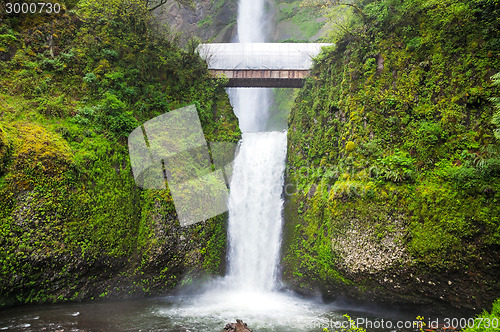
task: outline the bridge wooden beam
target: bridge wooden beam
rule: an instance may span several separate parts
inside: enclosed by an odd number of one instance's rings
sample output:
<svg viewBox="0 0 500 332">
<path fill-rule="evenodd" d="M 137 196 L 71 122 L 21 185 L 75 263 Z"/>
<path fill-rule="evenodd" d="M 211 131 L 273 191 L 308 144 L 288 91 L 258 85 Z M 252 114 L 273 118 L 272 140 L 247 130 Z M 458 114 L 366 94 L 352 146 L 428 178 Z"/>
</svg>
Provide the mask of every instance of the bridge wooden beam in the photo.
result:
<svg viewBox="0 0 500 332">
<path fill-rule="evenodd" d="M 247 69 L 227 70 L 209 69 L 212 77 L 216 78 L 225 77 L 229 79 L 227 87 L 255 87 L 270 88 L 274 87 L 279 88 L 299 88 L 303 86 L 305 78 L 309 75 L 309 70 L 263 70 Z"/>
</svg>

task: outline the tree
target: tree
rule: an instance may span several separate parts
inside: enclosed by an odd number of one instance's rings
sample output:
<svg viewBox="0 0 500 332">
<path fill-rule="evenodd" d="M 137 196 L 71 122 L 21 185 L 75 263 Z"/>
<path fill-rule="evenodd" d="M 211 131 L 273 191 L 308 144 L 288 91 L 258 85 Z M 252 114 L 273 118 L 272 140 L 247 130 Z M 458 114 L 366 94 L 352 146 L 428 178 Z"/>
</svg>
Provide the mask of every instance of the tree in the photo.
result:
<svg viewBox="0 0 500 332">
<path fill-rule="evenodd" d="M 363 0 L 303 0 L 301 6 L 310 8 L 314 10 L 320 10 L 324 11 L 329 23 L 332 27 L 329 31 L 329 39 L 335 43 L 343 38 L 347 35 L 354 37 L 362 37 L 365 30 L 365 25 L 370 21 L 363 9 Z"/>
</svg>

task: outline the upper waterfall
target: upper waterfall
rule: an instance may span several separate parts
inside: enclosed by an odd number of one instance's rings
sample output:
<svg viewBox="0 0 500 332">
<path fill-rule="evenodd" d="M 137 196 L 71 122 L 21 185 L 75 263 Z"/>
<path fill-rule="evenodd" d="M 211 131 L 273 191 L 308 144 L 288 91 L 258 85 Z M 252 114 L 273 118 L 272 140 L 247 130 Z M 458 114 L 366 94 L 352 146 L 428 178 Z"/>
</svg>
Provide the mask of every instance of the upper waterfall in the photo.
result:
<svg viewBox="0 0 500 332">
<path fill-rule="evenodd" d="M 267 89 L 239 89 L 235 91 L 230 91 L 229 95 L 236 114 L 238 116 L 240 127 L 243 132 L 257 132 L 265 130 L 269 116 L 268 111 L 270 104 L 270 91 Z M 266 0 L 239 0 L 239 6 L 237 23 L 238 27 L 238 39 L 240 43 L 252 43 L 265 42 L 269 39 L 266 34 L 265 23 L 266 14 L 265 9 L 265 4 Z"/>
<path fill-rule="evenodd" d="M 240 43 L 256 43 L 268 41 L 265 30 L 265 0 L 240 0 L 238 10 L 238 18 L 237 22 L 238 26 L 238 39 Z"/>
</svg>

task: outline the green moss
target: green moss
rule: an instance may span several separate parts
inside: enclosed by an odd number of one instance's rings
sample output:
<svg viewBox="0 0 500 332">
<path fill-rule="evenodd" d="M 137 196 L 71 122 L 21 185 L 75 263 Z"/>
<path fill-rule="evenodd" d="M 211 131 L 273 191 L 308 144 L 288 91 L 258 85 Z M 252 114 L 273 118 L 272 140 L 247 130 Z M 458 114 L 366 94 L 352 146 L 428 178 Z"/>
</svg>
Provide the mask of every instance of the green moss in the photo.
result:
<svg viewBox="0 0 500 332">
<path fill-rule="evenodd" d="M 0 174 L 4 173 L 7 165 L 11 156 L 12 148 L 12 143 L 4 129 L 4 127 L 2 123 L 0 123 Z"/>
<path fill-rule="evenodd" d="M 483 311 L 483 313 L 477 316 L 474 321 L 474 326 L 466 328 L 464 331 L 471 332 L 485 332 L 490 331 L 497 328 L 500 320 L 500 299 L 497 299 L 493 304 L 491 312 Z"/>
<path fill-rule="evenodd" d="M 500 94 L 497 86 L 492 85 L 491 76 L 500 70 L 500 59 L 494 56 L 499 38 L 499 23 L 489 14 L 499 9 L 492 2 L 451 0 L 443 2 L 409 1 L 356 2 L 364 13 L 353 17 L 346 30 L 337 37 L 335 46 L 328 48 L 316 59 L 312 74 L 297 97 L 289 119 L 288 179 L 298 190 L 292 197 L 299 219 L 286 227 L 297 227 L 284 260 L 291 268 L 287 271 L 303 282 L 317 279 L 327 285 L 329 280 L 335 279 L 335 270 L 341 270 L 341 263 L 327 245 L 353 222 L 377 230 L 379 239 L 391 233 L 391 227 L 400 227 L 404 231 L 403 246 L 413 258 L 403 265 L 406 270 L 418 266 L 435 271 L 442 269 L 461 269 L 473 265 L 482 274 L 487 267 L 474 263 L 498 249 L 500 214 L 500 147 L 494 136 L 493 116 L 495 111 L 489 99 Z M 402 221 L 396 226 L 394 220 Z"/>
<path fill-rule="evenodd" d="M 174 44 L 156 33 L 149 14 L 140 1 L 132 1 L 129 7 L 121 1 L 83 1 L 78 13 L 55 15 L 50 21 L 33 17 L 24 21 L 6 20 L 1 23 L 18 33 L 23 44 L 12 59 L 1 64 L 0 97 L 0 215 L 0 306 L 18 303 L 33 303 L 148 294 L 169 291 L 188 272 L 217 274 L 222 270 L 225 259 L 225 218 L 221 216 L 191 227 L 180 227 L 173 202 L 169 191 L 144 190 L 136 186 L 130 164 L 126 139 L 129 133 L 141 123 L 171 110 L 190 104 L 196 104 L 207 141 L 237 142 L 240 137 L 237 121 L 223 87 L 212 84 L 205 64 L 197 54 L 183 51 Z M 49 33 L 54 33 L 54 57 L 46 47 L 46 38 Z"/>
<path fill-rule="evenodd" d="M 278 14 L 278 29 L 284 29 L 283 34 L 290 36 L 286 41 L 289 42 L 296 42 L 301 41 L 306 42 L 317 34 L 325 24 L 324 20 L 321 12 L 301 5 L 302 1 L 279 1 Z"/>
</svg>

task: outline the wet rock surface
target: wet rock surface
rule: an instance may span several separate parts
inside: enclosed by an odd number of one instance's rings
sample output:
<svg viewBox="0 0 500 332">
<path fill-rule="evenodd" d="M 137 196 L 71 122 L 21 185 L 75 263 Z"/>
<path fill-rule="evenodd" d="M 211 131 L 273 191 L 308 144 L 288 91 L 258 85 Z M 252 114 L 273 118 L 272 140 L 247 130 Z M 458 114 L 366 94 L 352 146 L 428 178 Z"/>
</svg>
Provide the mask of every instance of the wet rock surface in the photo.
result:
<svg viewBox="0 0 500 332">
<path fill-rule="evenodd" d="M 203 0 L 198 2 L 192 7 L 180 5 L 175 1 L 171 0 L 155 11 L 155 15 L 161 20 L 165 20 L 169 25 L 172 30 L 181 33 L 180 40 L 184 45 L 190 38 L 195 36 L 199 38 L 203 41 L 222 42 L 230 42 L 236 35 L 236 26 L 237 4 L 237 0 L 227 0 L 222 3 L 217 4 L 212 1 Z"/>
<path fill-rule="evenodd" d="M 411 258 L 402 242 L 405 234 L 400 221 L 394 220 L 394 231 L 389 233 L 378 235 L 375 229 L 366 226 L 362 226 L 359 221 L 353 220 L 350 225 L 346 230 L 346 234 L 342 236 L 338 236 L 332 239 L 332 248 L 342 260 L 343 269 L 351 273 L 363 272 L 372 274 L 398 265 L 409 265 Z"/>
<path fill-rule="evenodd" d="M 223 332 L 253 332 L 253 330 L 251 330 L 248 328 L 246 323 L 239 319 L 238 320 L 237 318 L 236 323 L 230 323 L 226 324 L 226 325 L 222 331 Z"/>
<path fill-rule="evenodd" d="M 303 253 L 317 255 L 312 246 L 317 239 L 317 232 L 310 236 L 299 229 L 305 226 L 294 211 L 299 211 L 299 204 L 292 199 L 287 202 L 285 209 L 283 272 L 283 279 L 290 288 L 303 295 L 319 294 L 328 299 L 346 298 L 355 301 L 370 301 L 383 305 L 415 305 L 433 309 L 433 314 L 438 312 L 444 314 L 449 313 L 451 307 L 478 313 L 483 308 L 489 310 L 496 297 L 500 273 L 498 269 L 498 247 L 492 246 L 482 251 L 465 266 L 440 267 L 418 264 L 405 243 L 405 235 L 408 231 L 404 218 L 395 212 L 384 220 L 384 229 L 377 229 L 362 219 L 353 217 L 344 223 L 340 223 L 325 241 L 332 253 L 329 263 L 329 275 L 315 269 L 308 269 L 306 265 L 302 265 Z M 302 256 L 295 262 L 289 259 L 299 252 Z M 293 248 L 291 241 L 295 241 L 301 245 Z"/>
</svg>

